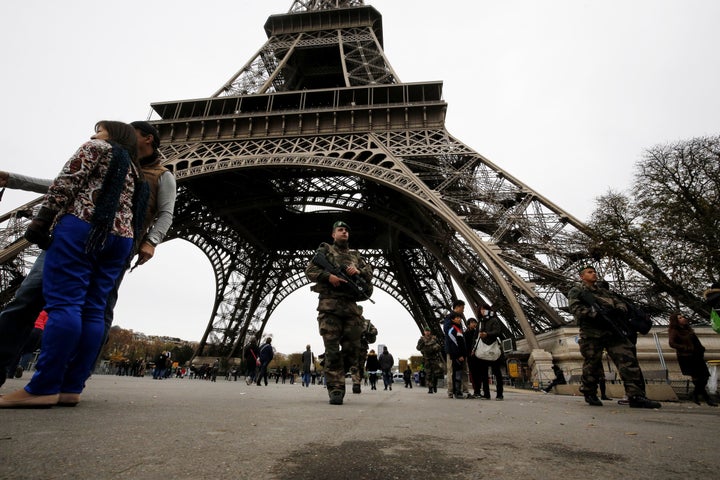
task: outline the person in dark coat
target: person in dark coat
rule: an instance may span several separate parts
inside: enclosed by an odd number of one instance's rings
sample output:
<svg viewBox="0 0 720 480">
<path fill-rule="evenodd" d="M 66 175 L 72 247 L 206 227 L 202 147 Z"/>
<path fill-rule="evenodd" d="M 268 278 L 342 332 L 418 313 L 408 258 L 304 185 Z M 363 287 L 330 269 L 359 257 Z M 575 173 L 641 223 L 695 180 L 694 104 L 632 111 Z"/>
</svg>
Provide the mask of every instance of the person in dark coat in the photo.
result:
<svg viewBox="0 0 720 480">
<path fill-rule="evenodd" d="M 504 356 L 501 354 L 499 358 L 493 361 L 480 360 L 478 369 L 481 375 L 479 383 L 482 390 L 482 398 L 486 399 L 490 399 L 490 392 L 488 372 L 489 367 L 492 373 L 495 378 L 496 400 L 503 401 L 504 397 L 502 366 L 505 362 Z M 497 342 L 502 332 L 502 327 L 497 315 L 486 306 L 481 304 L 479 318 L 480 324 L 477 336 L 487 345 Z"/>
<path fill-rule="evenodd" d="M 310 383 L 311 377 L 315 370 L 315 360 L 314 355 L 311 350 L 311 346 L 308 344 L 306 347 L 306 351 L 302 355 L 302 385 L 308 389 Z"/>
<path fill-rule="evenodd" d="M 377 354 L 374 350 L 370 350 L 366 361 L 365 370 L 368 374 L 371 387 L 371 390 L 377 390 L 377 373 L 380 369 L 380 365 Z"/>
<path fill-rule="evenodd" d="M 412 385 L 412 371 L 409 365 L 403 372 L 403 377 L 405 385 L 405 388 L 413 388 Z"/>
<path fill-rule="evenodd" d="M 392 368 L 394 365 L 394 358 L 385 345 L 385 347 L 383 347 L 383 351 L 378 358 L 380 369 L 382 372 L 382 376 L 384 384 L 384 390 L 392 390 L 393 377 L 392 376 Z"/>
<path fill-rule="evenodd" d="M 259 365 L 259 351 L 256 338 L 252 338 L 248 344 L 245 347 L 243 351 L 243 356 L 246 367 L 246 384 L 249 385 L 255 381 L 256 370 Z"/>
<path fill-rule="evenodd" d="M 262 381 L 266 387 L 268 384 L 268 367 L 274 356 L 274 351 L 271 343 L 273 338 L 268 337 L 263 345 L 260 347 L 258 355 L 260 362 L 258 373 L 256 377 L 256 385 L 260 386 Z"/>
<path fill-rule="evenodd" d="M 447 339 L 446 343 L 449 347 L 448 354 L 452 363 L 452 379 L 454 398 L 460 399 L 464 398 L 462 390 L 462 378 L 464 365 L 467 359 L 467 350 L 464 338 L 464 333 L 461 325 L 462 317 L 460 313 L 454 312 L 450 314 L 451 320 L 451 324 L 446 334 Z"/>
<path fill-rule="evenodd" d="M 699 405 L 701 396 L 709 406 L 718 406 L 716 402 L 711 399 L 706 387 L 710 375 L 704 357 L 705 348 L 699 340 L 688 320 L 681 312 L 674 312 L 670 317 L 668 332 L 670 346 L 676 350 L 677 358 L 681 371 L 685 375 L 690 376 L 694 385 L 692 396 L 694 402 Z"/>
</svg>

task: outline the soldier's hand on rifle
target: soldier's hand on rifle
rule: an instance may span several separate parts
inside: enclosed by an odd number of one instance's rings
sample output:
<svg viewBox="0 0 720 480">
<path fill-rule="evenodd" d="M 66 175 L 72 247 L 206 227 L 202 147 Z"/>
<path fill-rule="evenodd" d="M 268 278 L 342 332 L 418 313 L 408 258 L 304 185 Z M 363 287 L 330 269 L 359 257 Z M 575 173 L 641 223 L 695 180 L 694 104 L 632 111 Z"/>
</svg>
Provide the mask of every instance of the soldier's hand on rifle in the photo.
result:
<svg viewBox="0 0 720 480">
<path fill-rule="evenodd" d="M 349 276 L 353 276 L 360 273 L 360 271 L 352 264 L 351 264 L 346 267 L 345 271 Z"/>
<path fill-rule="evenodd" d="M 346 280 L 339 277 L 333 274 L 330 274 L 328 280 L 330 284 L 334 287 L 338 287 L 342 284 L 347 282 Z"/>
</svg>

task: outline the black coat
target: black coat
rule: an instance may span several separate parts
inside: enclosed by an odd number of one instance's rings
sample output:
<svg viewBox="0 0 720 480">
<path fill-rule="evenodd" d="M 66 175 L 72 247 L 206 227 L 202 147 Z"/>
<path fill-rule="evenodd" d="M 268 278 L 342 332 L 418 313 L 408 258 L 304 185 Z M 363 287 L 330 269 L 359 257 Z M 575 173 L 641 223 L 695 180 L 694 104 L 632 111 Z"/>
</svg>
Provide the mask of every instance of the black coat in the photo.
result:
<svg viewBox="0 0 720 480">
<path fill-rule="evenodd" d="M 377 355 L 368 355 L 366 363 L 366 371 L 371 372 L 375 372 L 379 370 L 380 370 L 380 366 L 379 361 Z"/>
<path fill-rule="evenodd" d="M 676 350 L 678 362 L 682 373 L 693 378 L 709 377 L 709 372 L 704 357 L 705 348 L 699 340 L 693 329 L 689 327 L 678 327 L 680 328 L 669 327 L 669 345 Z"/>
</svg>

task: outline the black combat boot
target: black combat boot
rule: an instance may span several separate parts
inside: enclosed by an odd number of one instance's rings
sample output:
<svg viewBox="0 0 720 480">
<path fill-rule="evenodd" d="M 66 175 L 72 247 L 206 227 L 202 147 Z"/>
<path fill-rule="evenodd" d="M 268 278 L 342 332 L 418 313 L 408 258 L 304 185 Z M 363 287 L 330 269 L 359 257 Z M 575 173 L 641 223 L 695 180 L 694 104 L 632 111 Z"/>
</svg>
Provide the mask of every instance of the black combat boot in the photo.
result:
<svg viewBox="0 0 720 480">
<path fill-rule="evenodd" d="M 637 396 L 632 396 L 628 398 L 629 406 L 632 408 L 650 408 L 654 409 L 657 408 L 661 408 L 661 404 L 657 401 L 653 401 L 641 395 L 635 395 Z"/>
<path fill-rule="evenodd" d="M 345 392 L 344 388 L 340 386 L 334 386 L 328 385 L 329 404 L 334 405 L 342 405 Z"/>
<path fill-rule="evenodd" d="M 584 396 L 586 403 L 587 403 L 592 406 L 603 406 L 603 404 L 599 398 L 594 394 L 587 394 Z"/>
<path fill-rule="evenodd" d="M 361 392 L 361 385 L 359 384 L 353 384 L 353 386 L 352 390 L 353 394 L 360 394 Z"/>
</svg>

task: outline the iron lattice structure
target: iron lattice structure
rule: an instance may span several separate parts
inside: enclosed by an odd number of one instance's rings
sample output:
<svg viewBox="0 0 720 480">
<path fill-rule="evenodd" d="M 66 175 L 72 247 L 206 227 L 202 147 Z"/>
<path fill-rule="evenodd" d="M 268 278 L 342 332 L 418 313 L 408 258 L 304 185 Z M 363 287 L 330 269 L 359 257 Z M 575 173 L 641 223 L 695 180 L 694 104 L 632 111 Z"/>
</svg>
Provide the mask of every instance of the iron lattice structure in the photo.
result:
<svg viewBox="0 0 720 480">
<path fill-rule="evenodd" d="M 296 0 L 287 14 L 270 16 L 265 25 L 268 40 L 252 58 L 210 98 L 154 103 L 165 165 L 176 175 L 179 188 L 175 220 L 169 238 L 183 238 L 198 246 L 210 260 L 216 276 L 216 294 L 213 309 L 197 354 L 234 356 L 251 335 L 260 335 L 276 307 L 290 294 L 308 284 L 303 271 L 318 244 L 329 237 L 329 226 L 340 217 L 352 226 L 352 247 L 360 249 L 375 267 L 375 284 L 403 305 L 422 329 L 428 327 L 440 335 L 438 321 L 460 289 L 472 306 L 491 304 L 502 318 L 510 336 L 526 338 L 531 348 L 538 348 L 535 334 L 569 323 L 565 294 L 575 281 L 579 264 L 587 260 L 591 232 L 578 220 L 449 134 L 445 128 L 446 109 L 440 82 L 402 83 L 384 55 L 381 14 L 361 1 Z M 602 270 L 626 290 L 648 294 L 647 274 L 617 258 L 605 258 Z M 23 256 L 6 251 L 3 291 L 10 291 L 13 273 L 24 268 Z M 7 227 L 5 246 L 11 243 L 12 228 Z M 20 219 L 20 208 L 7 218 Z"/>
</svg>

